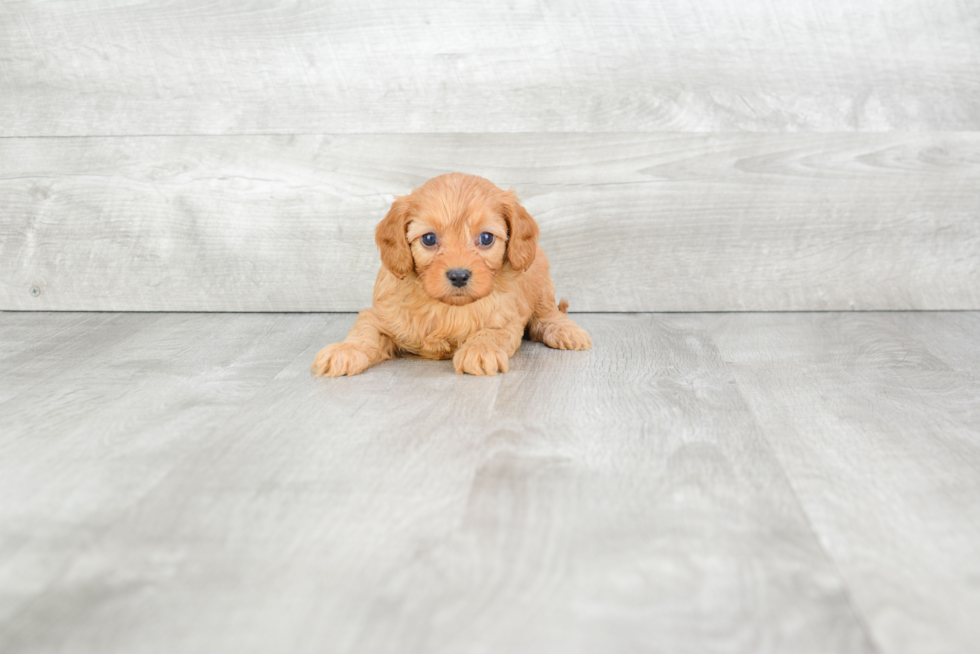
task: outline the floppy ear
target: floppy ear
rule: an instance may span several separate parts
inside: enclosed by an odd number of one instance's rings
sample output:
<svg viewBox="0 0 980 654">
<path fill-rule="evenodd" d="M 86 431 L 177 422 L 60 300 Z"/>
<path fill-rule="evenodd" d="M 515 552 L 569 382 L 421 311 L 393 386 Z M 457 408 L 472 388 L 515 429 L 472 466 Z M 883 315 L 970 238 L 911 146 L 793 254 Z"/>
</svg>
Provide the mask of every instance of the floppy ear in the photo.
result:
<svg viewBox="0 0 980 654">
<path fill-rule="evenodd" d="M 395 200 L 386 216 L 377 226 L 375 232 L 376 243 L 379 248 L 383 265 L 399 279 L 403 279 L 414 269 L 414 262 L 409 244 L 406 237 L 407 223 L 409 219 L 411 206 L 409 200 L 409 196 L 398 196 Z"/>
<path fill-rule="evenodd" d="M 507 246 L 507 256 L 513 268 L 522 272 L 530 268 L 535 258 L 539 233 L 539 228 L 536 222 L 519 202 L 513 191 L 508 191 L 505 195 L 502 208 L 503 215 L 508 225 L 509 236 Z"/>
</svg>

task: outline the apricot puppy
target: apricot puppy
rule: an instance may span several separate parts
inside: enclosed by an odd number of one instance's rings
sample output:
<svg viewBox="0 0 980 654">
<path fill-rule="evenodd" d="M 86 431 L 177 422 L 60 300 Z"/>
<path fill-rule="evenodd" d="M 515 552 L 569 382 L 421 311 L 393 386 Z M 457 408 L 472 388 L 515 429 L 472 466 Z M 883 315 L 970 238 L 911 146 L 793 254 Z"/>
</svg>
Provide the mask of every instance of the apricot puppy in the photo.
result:
<svg viewBox="0 0 980 654">
<path fill-rule="evenodd" d="M 518 348 L 526 331 L 530 338 L 557 349 L 583 350 L 591 348 L 590 336 L 564 313 L 565 303 L 557 307 L 547 259 L 537 243 L 540 228 L 511 191 L 504 191 L 482 177 L 454 173 L 432 178 L 409 195 L 398 197 L 374 233 L 383 264 L 376 279 L 372 307 L 361 312 L 345 340 L 320 349 L 311 368 L 313 374 L 333 377 L 359 374 L 373 364 L 404 354 L 434 359 L 452 359 L 457 374 L 492 375 L 508 370 L 508 360 Z"/>
</svg>

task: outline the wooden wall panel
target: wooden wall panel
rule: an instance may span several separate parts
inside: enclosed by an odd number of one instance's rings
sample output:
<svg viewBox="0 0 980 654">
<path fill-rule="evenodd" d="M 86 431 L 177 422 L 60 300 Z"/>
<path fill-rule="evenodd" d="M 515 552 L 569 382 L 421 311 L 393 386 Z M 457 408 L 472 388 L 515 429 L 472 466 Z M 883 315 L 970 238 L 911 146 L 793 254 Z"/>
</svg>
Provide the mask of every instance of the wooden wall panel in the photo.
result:
<svg viewBox="0 0 980 654">
<path fill-rule="evenodd" d="M 438 174 L 458 169 L 484 175 L 504 187 L 513 186 L 542 227 L 542 244 L 551 259 L 558 291 L 578 311 L 646 311 L 936 309 L 980 309 L 980 134 L 785 134 L 669 135 L 637 134 L 225 136 L 0 139 L 0 309 L 258 311 L 348 311 L 366 307 L 379 263 L 372 232 L 393 197 Z"/>
<path fill-rule="evenodd" d="M 977 4 L 971 0 L 864 0 L 706 0 L 638 2 L 519 0 L 508 4 L 432 0 L 196 2 L 78 1 L 72 2 L 1 2 L 0 16 L 0 136 L 291 133 L 666 131 L 867 131 L 976 130 L 980 125 L 980 46 Z"/>
<path fill-rule="evenodd" d="M 578 310 L 876 309 L 978 308 L 978 135 L 980 127 L 980 7 L 967 0 L 893 0 L 624 2 L 519 0 L 506 6 L 450 0 L 339 2 L 164 2 L 78 0 L 72 3 L 0 1 L 0 309 L 349 310 L 367 304 L 377 261 L 370 232 L 393 196 L 449 169 L 479 173 L 518 190 L 539 219 L 560 290 Z"/>
</svg>

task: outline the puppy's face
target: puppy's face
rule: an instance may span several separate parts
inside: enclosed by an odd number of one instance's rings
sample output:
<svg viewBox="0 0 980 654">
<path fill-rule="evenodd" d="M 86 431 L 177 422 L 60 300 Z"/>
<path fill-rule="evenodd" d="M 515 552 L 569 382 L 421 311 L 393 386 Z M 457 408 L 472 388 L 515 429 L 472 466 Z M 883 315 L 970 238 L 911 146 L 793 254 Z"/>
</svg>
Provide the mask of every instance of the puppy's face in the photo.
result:
<svg viewBox="0 0 980 654">
<path fill-rule="evenodd" d="M 505 192 L 483 178 L 455 173 L 434 178 L 408 196 L 398 197 L 385 219 L 377 226 L 376 237 L 384 264 L 396 277 L 403 279 L 414 272 L 428 297 L 450 305 L 464 305 L 487 296 L 493 290 L 495 275 L 508 263 L 517 270 L 526 270 L 532 264 L 537 244 L 538 226 L 519 204 L 512 192 Z"/>
<path fill-rule="evenodd" d="M 473 201 L 454 209 L 441 203 L 421 202 L 416 215 L 407 225 L 406 238 L 410 245 L 416 272 L 426 293 L 434 299 L 453 305 L 463 305 L 486 296 L 492 291 L 495 276 L 504 263 L 508 234 L 506 221 L 485 202 Z"/>
</svg>

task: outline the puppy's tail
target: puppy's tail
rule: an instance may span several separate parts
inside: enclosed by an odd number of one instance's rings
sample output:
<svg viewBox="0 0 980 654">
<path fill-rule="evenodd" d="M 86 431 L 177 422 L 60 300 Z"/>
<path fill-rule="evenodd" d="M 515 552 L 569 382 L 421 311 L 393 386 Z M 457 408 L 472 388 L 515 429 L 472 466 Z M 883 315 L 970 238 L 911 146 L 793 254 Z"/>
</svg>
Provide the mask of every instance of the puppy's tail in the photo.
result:
<svg viewBox="0 0 980 654">
<path fill-rule="evenodd" d="M 561 299 L 558 304 L 558 311 L 564 314 L 567 314 L 569 304 L 566 299 Z"/>
</svg>

